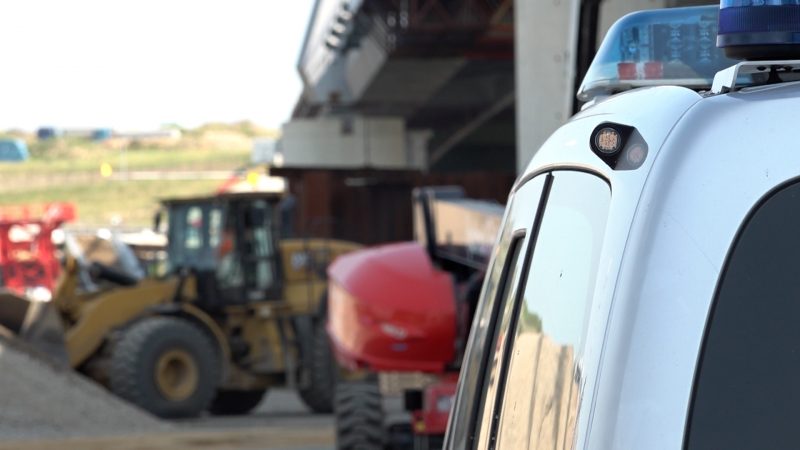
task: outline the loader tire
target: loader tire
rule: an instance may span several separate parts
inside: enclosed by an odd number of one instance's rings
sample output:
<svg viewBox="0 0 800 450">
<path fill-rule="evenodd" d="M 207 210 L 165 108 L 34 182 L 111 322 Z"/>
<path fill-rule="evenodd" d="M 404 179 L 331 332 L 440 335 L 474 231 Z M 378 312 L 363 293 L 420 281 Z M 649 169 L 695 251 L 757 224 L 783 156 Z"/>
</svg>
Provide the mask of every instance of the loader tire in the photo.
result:
<svg viewBox="0 0 800 450">
<path fill-rule="evenodd" d="M 334 391 L 336 382 L 336 368 L 326 330 L 323 323 L 319 323 L 315 328 L 312 339 L 311 356 L 308 360 L 308 367 L 304 368 L 307 372 L 308 381 L 307 385 L 299 388 L 298 393 L 303 402 L 315 413 L 325 414 L 333 412 Z"/>
<path fill-rule="evenodd" d="M 230 390 L 218 390 L 208 410 L 212 415 L 243 415 L 252 411 L 263 399 L 266 393 L 266 388 L 259 390 L 248 391 Z"/>
<path fill-rule="evenodd" d="M 336 425 L 336 450 L 383 450 L 386 444 L 386 435 L 384 427 L 384 414 L 382 406 L 382 397 L 377 383 L 366 381 L 342 381 L 336 385 L 335 405 Z"/>
<path fill-rule="evenodd" d="M 166 418 L 193 417 L 205 410 L 214 396 L 220 376 L 220 363 L 215 344 L 209 336 L 191 322 L 176 317 L 150 317 L 137 322 L 126 329 L 112 350 L 109 371 L 109 384 L 112 391 L 120 397 L 159 417 Z"/>
</svg>

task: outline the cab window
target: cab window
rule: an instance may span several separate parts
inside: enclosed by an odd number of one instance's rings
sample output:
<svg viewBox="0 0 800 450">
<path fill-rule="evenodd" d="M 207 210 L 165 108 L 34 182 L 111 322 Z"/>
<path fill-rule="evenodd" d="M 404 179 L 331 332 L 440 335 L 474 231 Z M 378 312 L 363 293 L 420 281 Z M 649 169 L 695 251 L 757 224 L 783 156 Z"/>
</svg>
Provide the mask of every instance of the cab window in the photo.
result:
<svg viewBox="0 0 800 450">
<path fill-rule="evenodd" d="M 258 201 L 253 203 L 247 213 L 244 241 L 250 269 L 246 272 L 249 279 L 247 284 L 255 290 L 261 292 L 271 288 L 276 278 L 276 259 L 273 239 L 274 229 L 272 218 L 272 210 L 266 201 Z"/>
<path fill-rule="evenodd" d="M 800 262 L 800 184 L 794 183 L 767 197 L 753 212 L 740 231 L 723 270 L 709 317 L 696 378 L 685 443 L 687 450 L 796 449 L 800 444 L 800 429 L 798 425 L 800 396 Z"/>
<path fill-rule="evenodd" d="M 247 203 L 233 203 L 228 209 L 221 241 L 219 245 L 219 264 L 217 268 L 217 280 L 223 291 L 232 292 L 231 298 L 254 300 L 276 295 L 279 285 L 278 280 L 277 253 L 274 242 L 274 223 L 272 219 L 272 207 L 268 202 L 259 200 Z"/>
<path fill-rule="evenodd" d="M 179 268 L 191 268 L 199 270 L 211 270 L 215 265 L 215 251 L 213 223 L 209 224 L 209 220 L 220 214 L 220 207 L 209 202 L 204 202 L 197 204 L 174 204 L 169 207 L 169 227 L 168 232 L 169 240 L 168 263 L 170 271 Z"/>
<path fill-rule="evenodd" d="M 188 250 L 195 250 L 201 248 L 203 245 L 204 226 L 203 211 L 199 206 L 192 206 L 186 212 L 185 222 L 186 224 L 186 233 L 185 237 L 184 248 Z"/>
</svg>

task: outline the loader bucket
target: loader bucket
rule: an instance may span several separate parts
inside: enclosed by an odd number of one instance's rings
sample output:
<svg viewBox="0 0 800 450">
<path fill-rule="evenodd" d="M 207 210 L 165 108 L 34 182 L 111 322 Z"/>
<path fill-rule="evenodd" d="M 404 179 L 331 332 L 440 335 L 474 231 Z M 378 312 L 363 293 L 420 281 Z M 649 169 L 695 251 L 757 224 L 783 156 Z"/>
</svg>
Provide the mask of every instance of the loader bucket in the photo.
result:
<svg viewBox="0 0 800 450">
<path fill-rule="evenodd" d="M 47 302 L 34 301 L 7 290 L 0 290 L 0 333 L 13 338 L 17 341 L 32 347 L 35 351 L 44 355 L 57 364 L 68 366 L 69 360 L 66 349 L 64 329 L 60 316 L 51 303 Z"/>
</svg>

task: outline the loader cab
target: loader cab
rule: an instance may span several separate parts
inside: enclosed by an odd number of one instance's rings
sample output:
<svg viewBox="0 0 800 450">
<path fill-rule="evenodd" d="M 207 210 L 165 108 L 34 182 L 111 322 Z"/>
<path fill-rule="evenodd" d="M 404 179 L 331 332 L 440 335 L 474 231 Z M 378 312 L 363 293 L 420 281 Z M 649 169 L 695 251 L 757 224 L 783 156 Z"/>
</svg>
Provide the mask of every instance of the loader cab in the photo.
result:
<svg viewBox="0 0 800 450">
<path fill-rule="evenodd" d="M 680 8 L 658 12 L 638 13 L 621 19 L 609 32 L 582 87 L 588 106 L 550 135 L 513 188 L 472 327 L 444 447 L 449 450 L 551 449 L 794 449 L 798 447 L 800 340 L 796 319 L 800 316 L 797 256 L 800 252 L 800 157 L 793 114 L 800 106 L 800 52 L 795 41 L 800 23 L 784 24 L 785 33 L 754 33 L 749 38 L 717 41 L 742 45 L 729 55 L 747 53 L 752 60 L 765 39 L 787 38 L 775 52 L 781 61 L 729 61 L 712 41 L 724 24 L 740 35 L 751 18 L 780 17 L 800 8 L 790 4 L 771 10 L 779 2 L 722 2 L 722 10 L 741 8 L 721 15 L 718 7 Z"/>
<path fill-rule="evenodd" d="M 277 240 L 277 220 L 279 195 L 250 194 L 228 194 L 214 197 L 170 200 L 163 202 L 169 218 L 168 235 L 168 272 L 172 274 L 190 273 L 195 276 L 200 301 L 210 308 L 279 298 L 282 289 Z"/>
</svg>

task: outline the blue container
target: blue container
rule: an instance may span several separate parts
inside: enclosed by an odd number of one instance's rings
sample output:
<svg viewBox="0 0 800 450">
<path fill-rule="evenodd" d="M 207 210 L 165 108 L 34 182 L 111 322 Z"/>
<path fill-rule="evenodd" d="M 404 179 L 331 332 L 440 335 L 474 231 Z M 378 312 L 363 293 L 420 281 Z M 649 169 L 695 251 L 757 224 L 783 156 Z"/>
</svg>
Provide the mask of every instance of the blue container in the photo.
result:
<svg viewBox="0 0 800 450">
<path fill-rule="evenodd" d="M 106 128 L 95 129 L 92 133 L 92 139 L 96 141 L 101 141 L 106 140 L 112 137 L 113 133 L 112 129 Z"/>
<path fill-rule="evenodd" d="M 46 140 L 53 139 L 61 135 L 61 131 L 53 127 L 42 127 L 37 130 L 37 140 Z"/>
<path fill-rule="evenodd" d="M 19 139 L 0 138 L 0 161 L 18 162 L 27 160 L 29 158 L 29 154 L 27 146 L 25 142 Z"/>
</svg>

